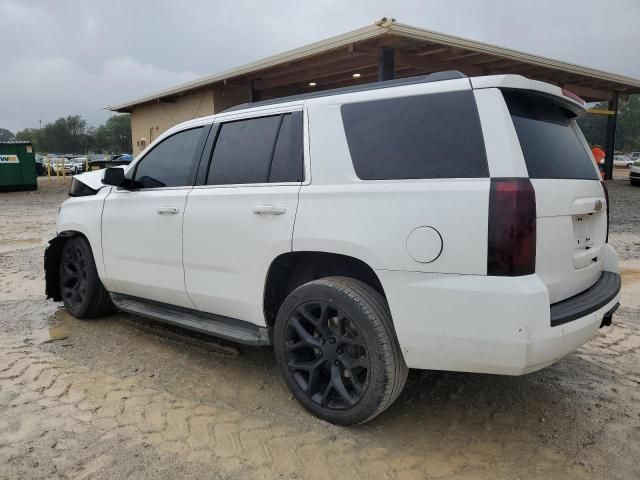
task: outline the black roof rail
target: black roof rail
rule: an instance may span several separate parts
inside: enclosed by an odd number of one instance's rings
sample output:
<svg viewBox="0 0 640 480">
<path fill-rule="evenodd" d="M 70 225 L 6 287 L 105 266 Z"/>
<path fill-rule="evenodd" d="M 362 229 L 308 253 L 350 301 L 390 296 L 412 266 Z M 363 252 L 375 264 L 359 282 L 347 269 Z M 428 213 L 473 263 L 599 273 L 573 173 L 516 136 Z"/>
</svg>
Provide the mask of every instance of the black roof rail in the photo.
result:
<svg viewBox="0 0 640 480">
<path fill-rule="evenodd" d="M 245 103 L 234 106 L 224 110 L 219 113 L 223 113 L 251 108 L 288 102 L 356 92 L 366 91 L 392 87 L 434 82 L 464 78 L 469 78 L 460 71 L 451 70 L 451 71 L 436 72 L 425 75 L 405 77 L 396 79 L 363 84 L 332 89 L 323 90 L 283 97 L 254 102 Z"/>
</svg>

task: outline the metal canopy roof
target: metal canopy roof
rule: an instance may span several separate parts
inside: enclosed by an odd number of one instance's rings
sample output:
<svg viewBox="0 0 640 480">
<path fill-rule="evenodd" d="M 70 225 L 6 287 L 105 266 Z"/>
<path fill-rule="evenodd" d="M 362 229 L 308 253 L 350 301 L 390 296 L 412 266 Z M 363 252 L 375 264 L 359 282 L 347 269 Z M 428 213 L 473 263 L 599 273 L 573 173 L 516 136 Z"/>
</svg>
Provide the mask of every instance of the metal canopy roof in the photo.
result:
<svg viewBox="0 0 640 480">
<path fill-rule="evenodd" d="M 243 66 L 208 76 L 134 100 L 106 108 L 112 111 L 129 112 L 137 105 L 156 101 L 171 100 L 201 88 L 212 86 L 253 88 L 264 98 L 269 98 L 371 82 L 377 79 L 378 58 L 381 47 L 393 48 L 395 52 L 395 77 L 412 76 L 446 70 L 457 70 L 470 76 L 512 73 L 555 84 L 572 91 L 588 101 L 609 100 L 613 91 L 625 94 L 640 93 L 640 80 L 616 74 L 493 45 L 406 25 L 384 17 L 375 24 L 266 58 Z M 358 78 L 353 77 L 354 72 L 360 74 Z"/>
</svg>

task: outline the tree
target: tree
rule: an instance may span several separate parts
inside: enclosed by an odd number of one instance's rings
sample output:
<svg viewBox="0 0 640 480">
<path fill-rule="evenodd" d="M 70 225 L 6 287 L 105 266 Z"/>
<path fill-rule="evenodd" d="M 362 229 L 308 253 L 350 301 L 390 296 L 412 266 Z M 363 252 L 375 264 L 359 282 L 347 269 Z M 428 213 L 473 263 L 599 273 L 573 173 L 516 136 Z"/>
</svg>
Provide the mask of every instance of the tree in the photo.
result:
<svg viewBox="0 0 640 480">
<path fill-rule="evenodd" d="M 129 152 L 131 149 L 131 122 L 129 114 L 113 115 L 101 126 L 97 128 L 95 134 L 96 148 L 116 153 Z"/>
<path fill-rule="evenodd" d="M 627 101 L 620 102 L 616 132 L 616 142 L 615 146 L 616 150 L 627 151 L 640 150 L 640 95 L 631 95 Z M 577 120 L 587 140 L 591 146 L 596 145 L 600 145 L 604 147 L 606 136 L 607 115 L 588 114 Z M 599 102 L 594 108 L 607 110 L 609 105 L 605 102 Z"/>
<path fill-rule="evenodd" d="M 0 141 L 10 141 L 15 139 L 15 137 L 13 133 L 7 129 L 1 128 L 0 129 Z"/>
</svg>

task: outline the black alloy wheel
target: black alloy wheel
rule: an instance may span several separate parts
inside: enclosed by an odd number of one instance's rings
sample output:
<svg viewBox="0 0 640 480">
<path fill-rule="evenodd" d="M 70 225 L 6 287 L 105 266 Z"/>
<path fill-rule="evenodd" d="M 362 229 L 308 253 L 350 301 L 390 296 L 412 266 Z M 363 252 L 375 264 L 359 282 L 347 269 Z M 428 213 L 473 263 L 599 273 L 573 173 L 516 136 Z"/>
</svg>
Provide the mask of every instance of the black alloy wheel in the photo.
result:
<svg viewBox="0 0 640 480">
<path fill-rule="evenodd" d="M 333 276 L 310 281 L 299 286 L 290 293 L 279 308 L 273 334 L 275 356 L 285 382 L 296 399 L 309 411 L 321 419 L 339 425 L 355 425 L 369 421 L 390 406 L 400 394 L 406 380 L 408 371 L 398 342 L 387 302 L 383 294 L 367 283 L 349 277 Z"/>
<path fill-rule="evenodd" d="M 367 387 L 370 368 L 369 353 L 363 337 L 355 324 L 344 311 L 334 304 L 323 301 L 312 301 L 300 305 L 290 316 L 286 326 L 285 343 L 288 370 L 302 391 L 314 402 L 324 408 L 335 410 L 344 410 L 352 407 L 360 401 Z"/>
<path fill-rule="evenodd" d="M 66 309 L 76 318 L 94 318 L 109 314 L 113 309 L 113 304 L 98 275 L 90 244 L 84 237 L 77 235 L 66 240 L 62 249 L 59 268 L 60 293 Z"/>
<path fill-rule="evenodd" d="M 70 306 L 71 308 L 80 306 L 84 303 L 87 295 L 87 261 L 83 252 L 78 245 L 74 245 L 69 248 L 65 248 L 63 255 L 61 269 L 61 291 L 63 299 L 66 305 Z"/>
</svg>

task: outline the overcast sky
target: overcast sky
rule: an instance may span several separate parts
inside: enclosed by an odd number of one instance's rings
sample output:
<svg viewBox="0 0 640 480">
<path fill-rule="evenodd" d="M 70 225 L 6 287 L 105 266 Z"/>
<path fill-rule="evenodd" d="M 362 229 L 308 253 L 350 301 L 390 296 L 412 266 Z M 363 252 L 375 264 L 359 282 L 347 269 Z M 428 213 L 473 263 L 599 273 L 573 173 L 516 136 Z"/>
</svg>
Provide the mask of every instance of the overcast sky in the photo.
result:
<svg viewBox="0 0 640 480">
<path fill-rule="evenodd" d="M 92 125 L 98 126 L 110 115 L 102 107 L 142 96 L 152 92 L 370 24 L 384 16 L 391 16 L 403 23 L 491 43 L 630 76 L 640 79 L 640 0 L 406 0 L 381 1 L 349 0 L 308 1 L 120 0 L 0 0 L 0 126 L 14 131 L 52 121 L 61 116 L 80 114 Z"/>
</svg>

